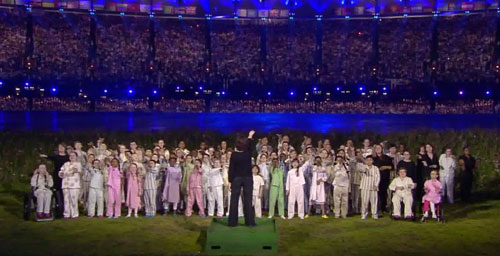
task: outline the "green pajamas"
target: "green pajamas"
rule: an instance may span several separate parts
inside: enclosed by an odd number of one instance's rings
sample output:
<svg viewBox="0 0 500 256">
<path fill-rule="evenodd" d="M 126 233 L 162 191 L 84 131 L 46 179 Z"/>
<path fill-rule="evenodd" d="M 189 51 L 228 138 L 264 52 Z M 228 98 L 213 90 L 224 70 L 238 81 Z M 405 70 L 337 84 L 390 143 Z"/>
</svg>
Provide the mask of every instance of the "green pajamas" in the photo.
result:
<svg viewBox="0 0 500 256">
<path fill-rule="evenodd" d="M 274 212 L 276 204 L 276 201 L 278 201 L 278 212 L 280 216 L 284 216 L 284 190 L 283 177 L 284 173 L 282 169 L 276 168 L 277 169 L 272 168 L 271 171 L 271 182 L 270 191 L 269 212 L 269 216 L 274 216 Z"/>
</svg>

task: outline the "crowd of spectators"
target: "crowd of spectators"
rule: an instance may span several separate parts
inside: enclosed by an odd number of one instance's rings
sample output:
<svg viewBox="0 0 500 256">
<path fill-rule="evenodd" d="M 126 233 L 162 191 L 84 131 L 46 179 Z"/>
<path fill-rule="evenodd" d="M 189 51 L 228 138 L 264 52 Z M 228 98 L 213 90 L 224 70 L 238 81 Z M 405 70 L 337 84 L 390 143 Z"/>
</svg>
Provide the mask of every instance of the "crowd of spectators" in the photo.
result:
<svg viewBox="0 0 500 256">
<path fill-rule="evenodd" d="M 325 113 L 348 114 L 500 114 L 500 105 L 492 100 L 485 100 L 477 99 L 473 101 L 437 101 L 434 105 L 426 100 L 403 99 L 398 101 L 377 101 L 373 102 L 368 100 L 344 101 L 334 101 L 330 100 L 318 101 L 302 100 L 298 101 L 273 99 L 263 100 L 246 99 L 242 100 L 234 100 L 217 98 L 210 101 L 208 107 L 208 112 L 221 113 Z M 95 101 L 95 111 L 102 112 L 147 112 L 152 111 L 178 113 L 201 113 L 207 111 L 206 101 L 202 99 L 162 99 L 150 102 L 149 98 L 139 99 L 122 99 L 100 98 Z M 91 101 L 80 97 L 74 98 L 42 97 L 33 99 L 32 106 L 30 110 L 29 98 L 7 96 L 0 98 L 0 111 L 71 111 L 84 112 L 93 110 Z"/>
<path fill-rule="evenodd" d="M 379 21 L 378 64 L 372 63 L 375 46 L 372 41 L 375 29 L 373 19 L 355 20 L 324 20 L 319 27 L 317 20 L 272 21 L 250 20 L 212 20 L 210 25 L 203 20 L 165 19 L 154 20 L 155 38 L 150 36 L 150 19 L 145 17 L 113 16 L 52 12 L 39 10 L 33 11 L 33 68 L 29 73 L 26 69 L 27 12 L 16 9 L 0 8 L 0 77 L 6 79 L 18 76 L 28 76 L 45 80 L 86 79 L 91 76 L 95 79 L 119 84 L 147 82 L 159 86 L 174 84 L 186 84 L 195 85 L 210 82 L 225 86 L 272 84 L 276 85 L 327 84 L 351 84 L 368 82 L 374 73 L 379 80 L 392 79 L 401 79 L 424 84 L 429 78 L 433 17 L 388 19 L 384 18 Z M 439 17 L 437 25 L 438 37 L 438 57 L 436 79 L 443 82 L 470 83 L 494 82 L 496 77 L 494 55 L 496 24 L 496 15 L 487 13 L 481 14 Z M 96 55 L 90 56 L 90 30 L 91 18 L 96 20 Z M 322 33 L 322 56 L 316 56 L 316 35 Z M 206 33 L 209 26 L 211 31 L 208 38 Z"/>
</svg>

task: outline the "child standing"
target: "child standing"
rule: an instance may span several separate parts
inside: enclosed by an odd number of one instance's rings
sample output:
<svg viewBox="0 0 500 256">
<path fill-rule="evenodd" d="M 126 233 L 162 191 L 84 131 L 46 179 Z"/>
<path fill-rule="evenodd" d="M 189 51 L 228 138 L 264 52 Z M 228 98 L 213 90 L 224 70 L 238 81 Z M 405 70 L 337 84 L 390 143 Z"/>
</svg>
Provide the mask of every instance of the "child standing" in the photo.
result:
<svg viewBox="0 0 500 256">
<path fill-rule="evenodd" d="M 259 166 L 255 165 L 252 167 L 253 181 L 252 203 L 253 207 L 254 205 L 255 217 L 260 218 L 262 217 L 262 195 L 265 184 L 265 183 L 264 179 L 260 176 L 260 170 Z"/>
<path fill-rule="evenodd" d="M 360 149 L 356 149 L 356 155 L 355 159 L 352 160 L 350 165 L 351 181 L 351 197 L 352 211 L 357 214 L 360 213 L 360 186 L 362 174 L 361 172 L 364 167 L 365 166 L 363 157 Z"/>
<path fill-rule="evenodd" d="M 208 216 L 214 216 L 215 203 L 217 205 L 217 217 L 222 218 L 224 212 L 223 203 L 223 181 L 222 174 L 221 161 L 217 159 L 214 162 L 214 168 L 211 168 L 208 174 Z"/>
<path fill-rule="evenodd" d="M 69 155 L 70 161 L 65 163 L 61 168 L 58 174 L 61 179 L 62 177 L 62 186 L 64 198 L 64 219 L 73 218 L 78 218 L 79 214 L 78 209 L 78 200 L 80 187 L 80 183 L 82 170 L 82 164 L 78 161 L 76 153 L 72 151 Z"/>
<path fill-rule="evenodd" d="M 412 190 L 414 186 L 412 179 L 406 176 L 407 172 L 405 168 L 401 168 L 398 172 L 399 176 L 394 179 L 389 186 L 389 189 L 394 192 L 392 199 L 392 203 L 394 208 L 394 212 L 393 215 L 394 219 L 401 219 L 401 207 L 400 202 L 403 201 L 404 203 L 404 210 L 405 218 L 409 219 L 413 217 L 412 208 L 413 199 L 412 194 Z"/>
<path fill-rule="evenodd" d="M 96 158 L 92 163 L 92 168 L 87 170 L 90 173 L 88 173 L 90 181 L 89 185 L 88 206 L 88 217 L 91 218 L 95 216 L 95 208 L 97 204 L 97 215 L 99 218 L 103 218 L 104 204 L 104 199 L 103 195 L 104 185 L 104 176 L 103 171 L 101 168 L 100 161 Z"/>
<path fill-rule="evenodd" d="M 159 169 L 155 160 L 151 159 L 148 163 L 144 180 L 144 194 L 145 212 L 146 218 L 153 218 L 156 214 L 156 209 L 157 187 L 157 180 L 159 172 Z"/>
<path fill-rule="evenodd" d="M 119 218 L 121 215 L 121 185 L 122 173 L 119 166 L 119 161 L 116 157 L 111 160 L 111 165 L 108 169 L 108 191 L 107 210 L 107 214 L 108 218 Z"/>
<path fill-rule="evenodd" d="M 428 218 L 429 212 L 429 205 L 432 214 L 432 218 L 435 219 L 437 218 L 436 211 L 436 205 L 438 205 L 438 211 L 439 209 L 439 205 L 441 202 L 441 197 L 442 183 L 438 179 L 438 170 L 432 170 L 430 174 L 431 179 L 426 181 L 424 184 L 424 189 L 426 193 L 423 198 L 423 211 L 424 213 L 423 218 Z"/>
<path fill-rule="evenodd" d="M 284 173 L 283 169 L 278 167 L 279 163 L 278 158 L 273 158 L 272 161 L 270 175 L 271 173 L 270 190 L 270 195 L 269 214 L 269 218 L 273 218 L 275 207 L 277 201 L 278 207 L 278 212 L 281 218 L 285 220 L 284 211 L 284 183 L 283 185 L 284 177 L 283 179 Z M 255 185 L 255 180 L 254 183 Z"/>
<path fill-rule="evenodd" d="M 304 177 L 303 170 L 309 166 L 309 161 L 305 162 L 299 169 L 299 162 L 296 158 L 292 162 L 292 167 L 288 174 L 286 185 L 286 191 L 288 198 L 288 219 L 292 219 L 294 216 L 295 206 L 296 202 L 298 206 L 298 215 L 300 219 L 304 219 L 304 187 L 305 181 Z"/>
<path fill-rule="evenodd" d="M 162 199 L 163 199 L 164 207 L 165 213 L 164 211 L 164 216 L 166 216 L 169 210 L 171 203 L 173 206 L 173 216 L 176 216 L 177 207 L 180 200 L 180 187 L 182 179 L 182 172 L 180 167 L 176 165 L 177 161 L 173 156 L 169 160 L 169 165 L 165 171 L 166 176 Z"/>
<path fill-rule="evenodd" d="M 365 219 L 368 215 L 368 205 L 371 204 L 371 208 L 372 218 L 378 219 L 377 209 L 378 197 L 378 188 L 380 181 L 380 173 L 377 167 L 373 165 L 373 157 L 369 155 L 365 158 L 366 163 L 366 167 L 362 170 L 361 169 L 362 175 L 360 188 L 361 190 L 361 219 Z"/>
<path fill-rule="evenodd" d="M 39 219 L 43 218 L 47 218 L 51 217 L 50 214 L 51 201 L 52 197 L 52 193 L 51 189 L 54 185 L 52 177 L 47 171 L 45 165 L 41 164 L 35 171 L 31 179 L 31 185 L 34 195 L 37 199 L 37 204 L 36 215 Z"/>
<path fill-rule="evenodd" d="M 334 179 L 333 183 L 334 189 L 333 193 L 334 197 L 334 204 L 335 218 L 340 218 L 341 215 L 344 220 L 347 216 L 348 202 L 348 197 L 350 181 L 348 170 L 348 167 L 346 166 L 344 158 L 341 156 L 337 156 L 336 161 L 337 163 L 334 168 Z"/>
<path fill-rule="evenodd" d="M 140 197 L 142 193 L 139 179 L 138 166 L 133 162 L 129 167 L 127 174 L 127 190 L 126 205 L 128 208 L 128 213 L 126 218 L 130 218 L 132 211 L 134 212 L 134 217 L 138 219 L 138 210 L 140 207 Z"/>
<path fill-rule="evenodd" d="M 328 218 L 325 212 L 325 203 L 326 199 L 325 188 L 325 183 L 328 179 L 328 175 L 325 168 L 322 164 L 322 160 L 319 156 L 315 158 L 315 164 L 313 167 L 311 184 L 309 202 L 308 210 L 305 218 L 308 218 L 311 212 L 313 205 L 319 205 L 321 208 L 322 218 Z"/>
<path fill-rule="evenodd" d="M 190 217 L 192 213 L 193 203 L 194 205 L 195 199 L 199 209 L 199 214 L 201 218 L 205 218 L 205 216 L 202 201 L 202 177 L 203 173 L 202 164 L 200 160 L 196 158 L 194 168 L 190 174 L 188 181 L 187 189 L 188 197 L 188 201 L 185 213 L 185 216 Z"/>
</svg>

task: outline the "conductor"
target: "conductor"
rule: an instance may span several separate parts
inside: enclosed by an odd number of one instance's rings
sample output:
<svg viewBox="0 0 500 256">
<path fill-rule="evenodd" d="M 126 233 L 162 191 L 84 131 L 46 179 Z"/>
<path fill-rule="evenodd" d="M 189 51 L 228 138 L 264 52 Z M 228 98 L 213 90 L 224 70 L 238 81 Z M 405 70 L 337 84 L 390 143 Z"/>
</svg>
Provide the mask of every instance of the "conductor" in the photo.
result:
<svg viewBox="0 0 500 256">
<path fill-rule="evenodd" d="M 252 165 L 251 161 L 253 150 L 255 146 L 253 138 L 255 131 L 251 130 L 248 135 L 248 137 L 243 137 L 239 136 L 236 141 L 235 150 L 231 155 L 228 173 L 228 178 L 230 185 L 231 192 L 229 216 L 229 226 L 233 227 L 238 225 L 238 205 L 241 192 L 241 188 L 243 188 L 243 208 L 245 220 L 245 224 L 248 226 L 255 226 L 254 212 L 252 208 L 252 202 L 253 180 L 251 169 L 252 169 Z"/>
</svg>

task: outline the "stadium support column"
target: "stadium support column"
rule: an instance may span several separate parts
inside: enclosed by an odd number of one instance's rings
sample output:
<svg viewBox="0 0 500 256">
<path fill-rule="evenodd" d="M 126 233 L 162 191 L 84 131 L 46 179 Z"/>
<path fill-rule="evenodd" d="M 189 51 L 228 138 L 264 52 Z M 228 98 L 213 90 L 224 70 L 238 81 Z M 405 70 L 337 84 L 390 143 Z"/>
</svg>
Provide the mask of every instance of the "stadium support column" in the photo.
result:
<svg viewBox="0 0 500 256">
<path fill-rule="evenodd" d="M 370 77 L 369 86 L 372 89 L 376 89 L 378 84 L 378 78 L 379 52 L 379 30 L 380 22 L 379 15 L 380 11 L 379 2 L 378 0 L 375 3 L 375 12 L 373 17 L 371 35 L 371 41 L 372 49 L 369 68 L 370 70 Z"/>
<path fill-rule="evenodd" d="M 322 19 L 322 15 L 316 15 L 316 26 L 315 35 L 316 39 L 314 55 L 314 87 L 316 87 L 321 81 L 321 74 L 323 70 L 322 67 L 322 40 L 323 36 L 322 23 L 323 25 Z M 321 100 L 321 95 L 314 95 L 314 110 L 316 113 L 317 109 L 317 102 Z"/>
<path fill-rule="evenodd" d="M 147 49 L 146 70 L 146 81 L 149 87 L 153 87 L 160 82 L 154 79 L 156 74 L 157 65 L 156 60 L 156 44 L 155 40 L 156 36 L 156 27 L 154 17 L 153 7 L 153 3 L 151 0 L 150 5 L 150 17 L 148 26 L 149 36 Z M 149 97 L 148 105 L 149 109 L 153 109 L 154 105 L 154 101 L 157 97 Z"/>
<path fill-rule="evenodd" d="M 97 51 L 96 28 L 96 20 L 95 13 L 93 7 L 93 1 L 91 2 L 90 17 L 89 43 L 88 48 L 88 58 L 89 84 L 92 90 L 89 90 L 92 94 L 90 98 L 91 100 L 91 111 L 95 111 L 95 101 L 99 94 L 96 88 L 95 79 L 95 72 L 97 65 Z"/>
<path fill-rule="evenodd" d="M 212 79 L 212 42 L 211 40 L 212 26 L 211 14 L 206 14 L 205 25 L 205 52 L 204 56 L 205 76 L 205 80 L 208 91 L 213 91 L 214 87 Z M 204 96 L 205 102 L 205 112 L 210 112 L 210 105 L 212 94 L 208 94 L 201 92 Z"/>
<path fill-rule="evenodd" d="M 428 74 L 429 80 L 429 85 L 432 91 L 437 90 L 436 77 L 439 58 L 438 53 L 439 50 L 438 31 L 439 20 L 437 8 L 437 1 L 434 1 L 433 13 L 433 17 L 431 25 L 431 32 L 430 59 L 430 69 Z M 430 96 L 430 110 L 435 110 L 435 97 Z M 432 94 L 429 91 L 428 93 L 430 95 Z"/>
<path fill-rule="evenodd" d="M 24 64 L 26 71 L 26 79 L 31 81 L 34 65 L 34 61 L 33 57 L 34 51 L 33 26 L 33 17 L 31 11 L 31 5 L 29 1 L 26 9 L 28 13 L 27 16 L 26 34 L 25 39 Z M 30 92 L 28 100 L 29 99 L 28 105 L 30 111 L 32 110 L 33 104 L 33 96 Z"/>
<path fill-rule="evenodd" d="M 260 29 L 260 67 L 261 81 L 264 88 L 270 88 L 270 86 L 267 73 L 268 74 L 269 72 L 268 63 L 267 59 L 268 55 L 268 49 L 267 45 L 268 39 L 268 21 L 267 19 L 263 19 L 261 20 Z"/>
</svg>

